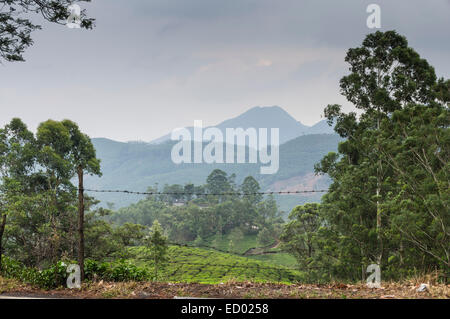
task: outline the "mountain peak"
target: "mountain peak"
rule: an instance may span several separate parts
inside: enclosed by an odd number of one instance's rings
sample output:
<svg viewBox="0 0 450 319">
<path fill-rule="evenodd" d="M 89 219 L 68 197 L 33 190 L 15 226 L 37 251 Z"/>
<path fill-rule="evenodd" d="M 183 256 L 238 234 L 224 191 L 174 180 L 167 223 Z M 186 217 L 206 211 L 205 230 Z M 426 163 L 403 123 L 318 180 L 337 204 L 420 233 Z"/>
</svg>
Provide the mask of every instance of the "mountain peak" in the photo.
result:
<svg viewBox="0 0 450 319">
<path fill-rule="evenodd" d="M 302 134 L 308 129 L 308 127 L 300 123 L 281 107 L 277 106 L 258 106 L 251 108 L 238 116 L 225 121 L 215 126 L 223 131 L 227 128 L 237 128 L 239 127 L 244 129 L 253 128 L 268 128 L 266 129 L 275 128 L 279 128 L 280 132 L 280 143 L 283 143 Z"/>
<path fill-rule="evenodd" d="M 245 129 L 252 128 L 265 128 L 269 129 L 274 128 L 279 128 L 280 145 L 301 135 L 311 134 L 332 133 L 334 132 L 323 125 L 324 120 L 311 127 L 305 125 L 298 121 L 282 108 L 279 106 L 273 105 L 275 106 L 256 106 L 249 109 L 243 113 L 233 118 L 224 121 L 214 126 L 224 133 L 227 128 L 241 128 Z M 170 135 L 166 135 L 152 142 L 153 143 L 160 143 L 170 139 Z M 192 128 L 187 129 L 192 130 Z"/>
<path fill-rule="evenodd" d="M 291 115 L 282 108 L 279 106 L 256 106 L 249 109 L 237 117 L 258 114 L 263 114 L 272 115 L 283 116 L 287 118 L 291 118 L 294 119 Z"/>
</svg>

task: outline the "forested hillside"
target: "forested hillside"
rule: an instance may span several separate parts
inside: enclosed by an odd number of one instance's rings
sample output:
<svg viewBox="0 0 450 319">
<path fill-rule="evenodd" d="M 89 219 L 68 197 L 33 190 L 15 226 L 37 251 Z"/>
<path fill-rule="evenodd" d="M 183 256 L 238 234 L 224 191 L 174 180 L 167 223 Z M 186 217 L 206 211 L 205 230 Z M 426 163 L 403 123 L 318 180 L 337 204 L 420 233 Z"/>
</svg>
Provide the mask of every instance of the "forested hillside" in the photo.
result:
<svg viewBox="0 0 450 319">
<path fill-rule="evenodd" d="M 102 160 L 102 178 L 90 177 L 86 179 L 86 188 L 103 189 L 125 189 L 137 191 L 143 191 L 157 183 L 162 187 L 166 184 L 203 183 L 213 169 L 220 169 L 230 174 L 236 174 L 238 183 L 242 182 L 246 176 L 251 175 L 257 179 L 263 190 L 304 190 L 327 188 L 329 181 L 326 177 L 317 178 L 314 174 L 314 164 L 330 151 L 335 151 L 341 138 L 335 134 L 315 134 L 298 137 L 280 146 L 280 167 L 278 173 L 271 175 L 259 175 L 260 164 L 174 164 L 170 157 L 171 149 L 175 142 L 170 142 L 154 145 L 143 143 L 125 143 L 117 142 L 106 139 L 93 139 L 93 143 L 97 151 L 98 158 Z M 143 199 L 138 196 L 118 194 L 91 194 L 102 201 L 114 203 L 117 208 L 125 206 Z M 320 200 L 320 196 L 295 196 L 295 198 L 278 196 L 277 200 L 282 209 L 289 210 L 299 204 L 307 202 Z M 294 177 L 298 177 L 296 181 L 289 180 Z"/>
</svg>

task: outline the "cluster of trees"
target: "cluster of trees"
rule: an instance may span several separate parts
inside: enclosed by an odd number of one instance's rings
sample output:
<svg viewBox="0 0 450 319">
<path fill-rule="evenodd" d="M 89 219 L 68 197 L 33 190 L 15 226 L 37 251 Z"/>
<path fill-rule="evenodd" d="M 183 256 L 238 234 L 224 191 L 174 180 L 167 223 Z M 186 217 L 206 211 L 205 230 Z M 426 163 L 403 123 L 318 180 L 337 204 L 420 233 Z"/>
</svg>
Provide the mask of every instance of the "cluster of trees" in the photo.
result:
<svg viewBox="0 0 450 319">
<path fill-rule="evenodd" d="M 192 184 L 180 185 L 165 185 L 160 192 L 158 186 L 150 187 L 148 191 L 160 194 L 150 195 L 144 200 L 125 208 L 121 209 L 107 217 L 108 220 L 119 224 L 129 222 L 149 226 L 157 219 L 167 233 L 170 240 L 176 242 L 185 242 L 194 241 L 200 245 L 206 238 L 216 235 L 234 234 L 233 238 L 237 240 L 246 234 L 254 234 L 262 232 L 261 242 L 267 242 L 267 237 L 274 239 L 283 221 L 275 200 L 271 195 L 266 198 L 261 194 L 259 183 L 251 176 L 246 177 L 241 185 L 236 185 L 234 173 L 229 176 L 222 170 L 214 169 L 207 178 L 206 184 L 197 186 Z"/>
<path fill-rule="evenodd" d="M 450 143 L 449 124 L 450 81 L 437 78 L 433 67 L 408 45 L 406 38 L 392 31 L 369 34 L 360 47 L 348 50 L 346 61 L 350 66 L 350 74 L 340 79 L 341 92 L 361 113 L 344 113 L 339 105 L 328 105 L 324 115 L 344 140 L 336 152 L 329 153 L 315 167 L 317 174 L 327 174 L 334 181 L 320 204 L 307 204 L 292 211 L 281 235 L 285 249 L 297 257 L 300 267 L 320 279 L 335 278 L 356 280 L 364 277 L 367 264 L 379 263 L 385 277 L 395 278 L 416 271 L 440 270 L 448 279 L 450 268 L 450 194 L 449 175 Z M 249 175 L 238 187 L 234 176 L 217 169 L 209 175 L 205 185 L 165 185 L 160 195 L 153 195 L 136 204 L 112 214 L 108 210 L 96 207 L 97 201 L 83 194 L 83 178 L 85 174 L 100 175 L 100 162 L 89 138 L 71 121 L 45 121 L 34 135 L 20 119 L 14 119 L 0 130 L 0 272 L 4 253 L 28 266 L 43 268 L 62 259 L 77 259 L 82 271 L 85 256 L 100 259 L 122 252 L 126 246 L 146 243 L 152 248 L 150 257 L 156 265 L 164 262 L 167 246 L 163 227 L 170 240 L 179 242 L 194 241 L 200 243 L 208 236 L 230 234 L 230 247 L 247 233 L 257 233 L 262 244 L 279 233 L 282 222 L 274 198 L 261 196 L 259 183 Z M 0 60 L 23 61 L 23 51 L 33 43 L 30 34 L 40 27 L 22 16 L 29 13 L 39 13 L 50 22 L 63 23 L 68 15 L 66 8 L 73 1 L 4 1 L 0 18 Z M 91 28 L 94 20 L 84 17 L 82 27 Z M 150 237 L 146 237 L 146 227 L 153 225 Z M 116 222 L 121 226 L 113 226 L 110 221 Z M 157 186 L 149 190 L 159 192 Z M 78 180 L 78 188 L 72 183 Z"/>
<path fill-rule="evenodd" d="M 96 157 L 95 150 L 88 136 L 82 133 L 76 124 L 68 120 L 58 121 L 49 120 L 40 124 L 35 136 L 20 119 L 16 118 L 0 129 L 0 267 L 3 253 L 29 267 L 44 268 L 62 259 L 77 260 L 82 270 L 85 256 L 99 259 L 120 251 L 125 247 L 141 239 L 145 234 L 143 226 L 126 224 L 116 228 L 99 218 L 109 212 L 104 209 L 95 207 L 99 203 L 90 197 L 84 198 L 83 179 L 84 174 L 100 175 L 100 162 Z M 73 180 L 78 180 L 78 188 L 73 184 Z M 84 217 L 85 210 L 89 212 Z"/>
<path fill-rule="evenodd" d="M 96 157 L 95 150 L 89 137 L 81 132 L 76 124 L 68 120 L 60 122 L 49 120 L 39 125 L 36 135 L 29 131 L 24 123 L 16 118 L 0 130 L 0 275 L 2 271 L 2 257 L 4 253 L 28 267 L 45 268 L 62 259 L 72 260 L 77 259 L 81 269 L 81 279 L 84 279 L 84 258 L 89 257 L 100 260 L 110 256 L 124 253 L 126 247 L 135 244 L 148 244 L 151 254 L 160 262 L 164 261 L 166 242 L 157 221 L 150 230 L 150 235 L 146 236 L 146 226 L 126 223 L 117 228 L 101 219 L 111 211 L 101 208 L 95 208 L 99 201 L 84 196 L 83 187 L 83 178 L 85 174 L 100 176 L 100 162 Z M 90 2 L 90 0 L 29 0 L 25 1 L 13 0 L 0 1 L 0 60 L 11 62 L 25 61 L 23 52 L 33 44 L 32 33 L 41 27 L 31 15 L 38 15 L 48 22 L 65 25 L 69 16 L 68 7 L 77 2 Z M 81 28 L 93 29 L 95 19 L 87 17 L 85 10 L 81 10 Z M 78 177 L 78 188 L 71 182 Z"/>
<path fill-rule="evenodd" d="M 315 168 L 317 173 L 330 175 L 333 182 L 320 204 L 309 204 L 295 208 L 281 238 L 285 241 L 285 248 L 296 256 L 302 268 L 315 272 L 319 276 L 331 276 L 350 279 L 364 278 L 366 266 L 374 262 L 380 265 L 385 277 L 396 277 L 410 274 L 414 271 L 426 271 L 439 270 L 448 276 L 450 268 L 450 196 L 449 179 L 450 139 L 449 124 L 450 80 L 437 79 L 433 67 L 408 45 L 406 38 L 393 31 L 368 34 L 361 47 L 350 49 L 345 59 L 350 65 L 350 74 L 340 79 L 341 93 L 361 112 L 359 118 L 355 112 L 343 113 L 339 105 L 329 105 L 324 111 L 329 123 L 336 122 L 335 131 L 346 140 L 339 144 L 337 153 L 329 153 Z"/>
</svg>

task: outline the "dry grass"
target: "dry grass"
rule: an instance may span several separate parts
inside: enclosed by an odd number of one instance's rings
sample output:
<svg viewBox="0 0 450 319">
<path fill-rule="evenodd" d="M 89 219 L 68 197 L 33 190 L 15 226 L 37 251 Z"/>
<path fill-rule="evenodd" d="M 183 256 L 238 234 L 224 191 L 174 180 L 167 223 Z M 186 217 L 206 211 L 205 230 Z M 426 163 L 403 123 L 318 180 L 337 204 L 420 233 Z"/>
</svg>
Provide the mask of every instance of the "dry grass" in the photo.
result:
<svg viewBox="0 0 450 319">
<path fill-rule="evenodd" d="M 26 286 L 22 284 L 17 280 L 13 279 L 9 279 L 0 277 L 0 294 L 6 293 L 17 290 L 24 289 Z"/>
<path fill-rule="evenodd" d="M 185 297 L 234 298 L 250 299 L 255 298 L 296 298 L 307 299 L 316 298 L 337 299 L 358 298 L 369 299 L 373 298 L 382 299 L 394 299 L 450 298 L 450 285 L 439 284 L 433 274 L 426 277 L 415 278 L 401 283 L 395 282 L 385 282 L 380 289 L 367 288 L 364 284 L 356 284 L 352 285 L 340 283 L 336 283 L 325 285 L 295 284 L 289 285 L 284 284 L 239 282 L 231 280 L 217 285 L 176 283 L 142 282 L 131 282 L 117 283 L 105 282 L 85 283 L 80 290 L 73 290 L 62 288 L 49 291 L 42 291 L 19 283 L 13 280 L 0 278 L 0 293 L 28 296 L 42 296 L 60 298 L 147 298 L 151 299 L 172 298 L 176 296 Z M 429 290 L 424 292 L 416 292 L 421 283 L 429 284 Z"/>
</svg>

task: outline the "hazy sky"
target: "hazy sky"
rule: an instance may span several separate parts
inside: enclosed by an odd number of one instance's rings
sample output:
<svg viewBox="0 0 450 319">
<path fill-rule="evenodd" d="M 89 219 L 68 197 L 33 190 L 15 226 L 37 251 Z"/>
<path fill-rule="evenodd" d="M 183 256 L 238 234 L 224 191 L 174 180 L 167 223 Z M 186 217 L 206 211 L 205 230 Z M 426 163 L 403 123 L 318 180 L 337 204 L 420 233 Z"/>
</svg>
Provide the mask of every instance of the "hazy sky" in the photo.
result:
<svg viewBox="0 0 450 319">
<path fill-rule="evenodd" d="M 348 70 L 344 57 L 347 49 L 359 45 L 366 34 L 374 31 L 366 27 L 367 5 L 374 2 L 381 6 L 382 30 L 394 29 L 408 38 L 410 45 L 414 48 L 436 68 L 438 76 L 450 77 L 450 0 L 403 0 L 391 1 L 329 0 L 93 0 L 90 4 L 80 3 L 97 21 L 94 31 L 78 30 L 43 22 L 43 29 L 34 33 L 35 45 L 26 52 L 26 63 L 6 63 L 0 66 L 0 122 L 2 126 L 13 117 L 20 117 L 34 130 L 39 123 L 49 118 L 58 119 L 68 118 L 77 122 L 83 131 L 94 137 L 106 137 L 120 141 L 137 140 L 149 141 L 170 132 L 173 128 L 193 125 L 194 120 L 203 120 L 204 125 L 212 125 L 239 114 L 254 106 L 279 105 L 304 124 L 312 125 L 321 119 L 323 108 L 330 103 L 346 103 L 339 93 L 338 81 Z"/>
</svg>

